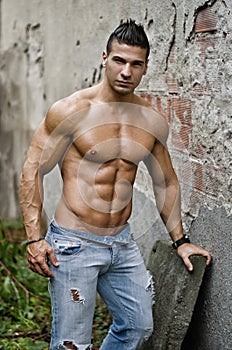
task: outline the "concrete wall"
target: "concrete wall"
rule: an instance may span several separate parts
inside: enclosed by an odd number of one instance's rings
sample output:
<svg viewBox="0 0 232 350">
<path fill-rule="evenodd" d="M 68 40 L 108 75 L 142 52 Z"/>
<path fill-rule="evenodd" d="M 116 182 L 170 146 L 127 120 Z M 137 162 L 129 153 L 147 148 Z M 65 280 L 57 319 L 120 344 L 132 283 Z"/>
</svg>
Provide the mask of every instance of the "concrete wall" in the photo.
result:
<svg viewBox="0 0 232 350">
<path fill-rule="evenodd" d="M 190 231 L 192 240 L 203 245 L 213 253 L 214 262 L 207 276 L 197 313 L 189 335 L 188 350 L 225 350 L 231 348 L 231 256 L 231 201 L 232 179 L 231 173 L 232 93 L 232 1 L 180 0 L 109 1 L 103 0 L 0 0 L 0 7 L 0 170 L 0 217 L 19 217 L 17 185 L 23 160 L 33 132 L 51 104 L 56 100 L 80 89 L 97 83 L 102 78 L 101 54 L 109 33 L 117 26 L 121 19 L 131 17 L 144 24 L 151 43 L 151 56 L 148 73 L 138 91 L 156 108 L 165 114 L 170 126 L 169 148 L 182 188 L 182 209 L 185 228 Z M 141 165 L 135 186 L 134 209 L 131 221 L 137 240 L 146 259 L 154 240 L 159 238 L 167 239 L 167 234 L 157 214 L 149 180 L 146 170 Z M 50 218 L 61 186 L 56 169 L 46 180 L 45 211 Z M 52 190 L 54 182 L 56 191 Z"/>
</svg>

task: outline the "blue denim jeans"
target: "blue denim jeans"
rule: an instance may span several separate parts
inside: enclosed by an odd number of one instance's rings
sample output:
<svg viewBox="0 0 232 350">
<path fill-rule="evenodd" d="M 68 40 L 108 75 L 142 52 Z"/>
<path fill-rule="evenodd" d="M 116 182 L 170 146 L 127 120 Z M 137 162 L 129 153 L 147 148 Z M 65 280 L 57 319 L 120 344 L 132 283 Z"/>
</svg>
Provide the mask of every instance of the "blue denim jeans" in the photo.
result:
<svg viewBox="0 0 232 350">
<path fill-rule="evenodd" d="M 80 350 L 92 349 L 91 341 L 93 316 L 95 308 L 96 292 L 98 292 L 106 304 L 112 316 L 113 322 L 108 333 L 99 350 L 135 350 L 151 335 L 153 327 L 152 309 L 153 289 L 153 283 L 149 273 L 146 269 L 139 250 L 130 231 L 129 225 L 115 236 L 100 236 L 61 227 L 53 220 L 50 225 L 47 233 L 46 239 L 53 248 L 59 262 L 60 267 L 56 268 L 49 264 L 54 276 L 49 282 L 53 318 L 52 325 L 50 350 L 74 348 Z"/>
</svg>

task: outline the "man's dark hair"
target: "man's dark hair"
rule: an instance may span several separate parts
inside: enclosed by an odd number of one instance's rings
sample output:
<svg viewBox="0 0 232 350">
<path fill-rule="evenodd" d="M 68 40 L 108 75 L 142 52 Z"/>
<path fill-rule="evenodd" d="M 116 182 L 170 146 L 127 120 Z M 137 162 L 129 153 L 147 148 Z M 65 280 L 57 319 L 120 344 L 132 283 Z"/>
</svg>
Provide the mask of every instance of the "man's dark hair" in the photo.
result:
<svg viewBox="0 0 232 350">
<path fill-rule="evenodd" d="M 146 59 L 148 59 L 150 51 L 150 47 L 148 39 L 143 27 L 141 24 L 136 24 L 134 20 L 130 19 L 125 22 L 120 24 L 109 37 L 106 48 L 107 54 L 108 55 L 111 51 L 112 47 L 112 43 L 115 39 L 116 40 L 121 44 L 122 43 L 133 46 L 138 46 L 142 48 L 147 49 Z"/>
</svg>

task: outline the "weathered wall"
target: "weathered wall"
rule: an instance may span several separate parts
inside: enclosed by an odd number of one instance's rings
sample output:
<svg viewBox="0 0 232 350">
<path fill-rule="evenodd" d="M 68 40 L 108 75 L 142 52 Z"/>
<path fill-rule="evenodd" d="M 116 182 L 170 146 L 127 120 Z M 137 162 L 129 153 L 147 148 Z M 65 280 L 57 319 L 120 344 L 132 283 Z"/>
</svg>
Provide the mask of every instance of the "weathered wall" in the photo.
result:
<svg viewBox="0 0 232 350">
<path fill-rule="evenodd" d="M 213 252 L 214 262 L 199 304 L 204 307 L 194 317 L 195 324 L 200 324 L 202 329 L 193 329 L 192 349 L 225 350 L 231 348 L 231 298 L 225 297 L 230 295 L 232 285 L 229 259 L 231 252 L 230 234 L 231 230 L 231 200 L 232 178 L 231 174 L 232 90 L 232 0 L 226 0 L 172 0 L 130 0 L 126 1 L 88 0 L 0 0 L 0 137 L 0 217 L 14 217 L 20 215 L 18 204 L 17 185 L 22 164 L 32 133 L 52 103 L 77 89 L 96 84 L 102 78 L 101 53 L 109 33 L 124 18 L 131 17 L 144 24 L 151 43 L 151 56 L 148 73 L 139 90 L 156 108 L 165 114 L 170 125 L 169 147 L 182 189 L 182 208 L 185 228 L 190 230 L 193 241 L 200 243 Z M 137 179 L 134 200 L 134 211 L 131 221 L 139 244 L 146 258 L 154 240 L 159 238 L 166 239 L 167 235 L 155 209 L 154 199 L 146 170 L 141 166 Z M 54 173 L 46 179 L 45 211 L 50 217 L 58 195 L 53 192 Z M 60 187 L 60 179 L 56 177 L 56 189 Z"/>
</svg>

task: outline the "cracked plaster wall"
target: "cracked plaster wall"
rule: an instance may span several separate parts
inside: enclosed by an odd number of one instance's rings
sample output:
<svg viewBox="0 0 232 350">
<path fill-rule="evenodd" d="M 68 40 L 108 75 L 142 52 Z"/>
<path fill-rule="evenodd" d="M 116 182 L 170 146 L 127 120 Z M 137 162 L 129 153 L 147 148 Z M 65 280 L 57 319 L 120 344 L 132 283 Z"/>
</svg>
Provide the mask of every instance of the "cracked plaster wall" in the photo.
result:
<svg viewBox="0 0 232 350">
<path fill-rule="evenodd" d="M 228 229 L 231 218 L 231 200 L 232 178 L 231 174 L 232 90 L 232 0 L 205 1 L 201 0 L 162 0 L 127 1 L 126 6 L 123 0 L 113 1 L 73 0 L 66 1 L 49 0 L 0 0 L 0 143 L 1 147 L 0 160 L 0 217 L 15 217 L 20 215 L 18 204 L 17 186 L 22 163 L 32 134 L 49 107 L 54 101 L 71 93 L 75 90 L 91 86 L 102 79 L 101 58 L 109 32 L 113 30 L 123 18 L 131 17 L 144 24 L 151 43 L 151 54 L 148 72 L 138 90 L 152 105 L 165 115 L 170 126 L 169 147 L 182 190 L 182 209 L 185 228 L 191 232 L 192 238 L 212 251 L 218 263 L 212 270 L 212 278 L 225 285 L 226 273 L 230 274 L 227 258 L 231 252 Z M 135 185 L 134 210 L 131 221 L 139 244 L 146 259 L 155 238 L 167 239 L 167 234 L 156 212 L 151 186 L 146 170 L 141 165 Z M 50 217 L 58 196 L 53 190 L 53 186 L 60 191 L 61 182 L 55 169 L 46 179 L 45 213 Z M 215 323 L 208 327 L 204 323 L 206 338 L 195 345 L 194 349 L 221 349 L 222 337 L 214 332 Z M 216 214 L 219 221 L 220 233 L 214 227 L 209 233 L 212 239 L 206 235 L 203 224 L 212 222 L 212 213 Z M 207 321 L 219 315 L 215 300 L 220 300 L 220 296 L 212 296 L 211 315 L 206 313 L 202 316 Z M 224 328 L 228 330 L 231 311 L 231 297 L 230 304 L 224 312 Z M 213 236 L 219 234 L 222 239 L 216 246 L 213 241 Z M 193 228 L 198 219 L 202 224 L 197 232 Z M 222 348 L 227 350 L 228 339 L 226 339 Z M 232 283 L 226 282 L 228 294 Z M 202 223 L 202 207 L 206 209 Z M 227 303 L 222 297 L 221 302 Z"/>
</svg>

